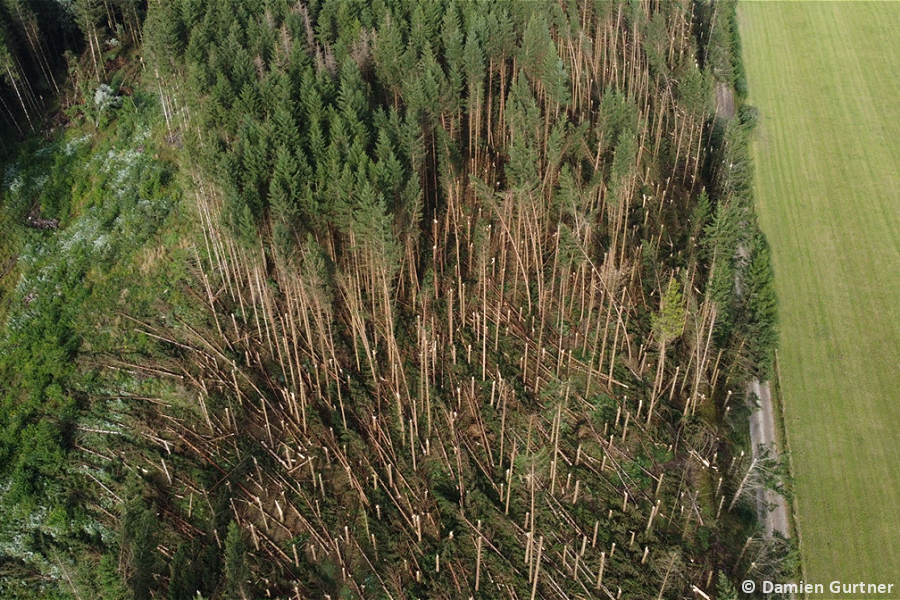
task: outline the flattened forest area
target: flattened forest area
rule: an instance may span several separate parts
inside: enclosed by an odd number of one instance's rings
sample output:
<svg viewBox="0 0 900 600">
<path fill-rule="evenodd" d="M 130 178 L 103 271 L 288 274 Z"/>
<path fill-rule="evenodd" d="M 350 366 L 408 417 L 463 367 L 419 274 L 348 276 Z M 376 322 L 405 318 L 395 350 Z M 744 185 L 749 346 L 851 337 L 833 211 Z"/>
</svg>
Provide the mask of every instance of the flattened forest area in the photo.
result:
<svg viewBox="0 0 900 600">
<path fill-rule="evenodd" d="M 765 536 L 754 509 L 758 489 L 783 485 L 781 464 L 769 455 L 750 459 L 747 382 L 773 374 L 776 310 L 768 247 L 755 221 L 749 148 L 758 113 L 747 102 L 734 1 L 464 2 L 229 0 L 0 0 L 0 509 L 0 596 L 13 599 L 486 598 L 736 598 L 735 581 L 790 578 L 798 564 L 792 542 Z M 735 106 L 716 106 L 724 88 Z"/>
</svg>

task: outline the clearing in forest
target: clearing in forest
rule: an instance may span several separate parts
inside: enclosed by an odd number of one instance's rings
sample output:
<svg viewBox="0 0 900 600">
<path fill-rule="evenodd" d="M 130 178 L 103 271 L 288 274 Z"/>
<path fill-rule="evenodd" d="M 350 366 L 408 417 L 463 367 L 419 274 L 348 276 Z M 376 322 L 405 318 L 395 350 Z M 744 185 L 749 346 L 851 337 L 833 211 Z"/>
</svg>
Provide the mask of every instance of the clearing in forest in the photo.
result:
<svg viewBox="0 0 900 600">
<path fill-rule="evenodd" d="M 758 213 L 772 248 L 780 312 L 780 368 L 787 432 L 792 451 L 802 552 L 808 581 L 896 582 L 900 576 L 900 372 L 900 101 L 900 2 L 744 2 L 738 11 L 751 100 L 761 111 L 756 148 Z"/>
</svg>

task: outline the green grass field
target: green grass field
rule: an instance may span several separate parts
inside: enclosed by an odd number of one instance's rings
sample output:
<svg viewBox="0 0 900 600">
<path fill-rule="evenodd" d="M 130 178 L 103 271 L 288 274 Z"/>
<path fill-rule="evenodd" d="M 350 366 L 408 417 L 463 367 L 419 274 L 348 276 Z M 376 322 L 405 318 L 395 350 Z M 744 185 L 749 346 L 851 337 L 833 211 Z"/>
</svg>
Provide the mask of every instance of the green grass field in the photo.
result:
<svg viewBox="0 0 900 600">
<path fill-rule="evenodd" d="M 900 2 L 742 2 L 738 9 L 752 103 L 762 109 L 756 146 L 757 200 L 761 224 L 772 246 L 780 306 L 780 363 L 787 432 L 792 449 L 802 553 L 808 581 L 827 584 L 833 580 L 900 584 Z"/>
</svg>

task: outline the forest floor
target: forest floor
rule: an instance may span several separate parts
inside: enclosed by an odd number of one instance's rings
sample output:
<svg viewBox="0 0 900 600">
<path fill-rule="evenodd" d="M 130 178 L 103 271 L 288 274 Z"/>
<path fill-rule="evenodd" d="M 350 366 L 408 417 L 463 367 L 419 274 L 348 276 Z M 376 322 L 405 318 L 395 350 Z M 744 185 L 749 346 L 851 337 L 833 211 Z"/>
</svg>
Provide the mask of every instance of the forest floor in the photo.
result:
<svg viewBox="0 0 900 600">
<path fill-rule="evenodd" d="M 900 581 L 900 494 L 900 401 L 900 368 L 900 170 L 900 78 L 900 2 L 741 2 L 738 9 L 751 102 L 761 110 L 755 149 L 757 213 L 772 250 L 780 317 L 780 392 L 785 399 L 785 428 L 791 443 L 796 521 L 803 537 L 802 560 L 809 581 Z"/>
</svg>

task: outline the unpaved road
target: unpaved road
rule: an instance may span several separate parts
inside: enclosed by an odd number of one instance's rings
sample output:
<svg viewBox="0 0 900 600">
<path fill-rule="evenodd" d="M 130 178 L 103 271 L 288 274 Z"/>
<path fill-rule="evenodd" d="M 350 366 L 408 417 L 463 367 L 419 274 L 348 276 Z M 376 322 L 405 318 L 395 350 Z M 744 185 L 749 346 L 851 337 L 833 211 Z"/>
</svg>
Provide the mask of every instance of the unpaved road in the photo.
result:
<svg viewBox="0 0 900 600">
<path fill-rule="evenodd" d="M 753 458 L 757 458 L 760 446 L 768 447 L 774 456 L 779 456 L 775 433 L 775 420 L 769 384 L 754 380 L 750 385 L 751 390 L 759 399 L 760 408 L 752 412 L 750 418 L 750 430 Z M 765 523 L 766 536 L 771 537 L 776 530 L 787 538 L 789 534 L 787 504 L 785 498 L 773 491 L 760 488 L 757 493 L 757 507 L 758 513 Z M 774 511 L 768 512 L 767 505 L 775 505 Z"/>
<path fill-rule="evenodd" d="M 731 119 L 735 114 L 735 104 L 732 89 L 727 83 L 719 82 L 716 87 L 716 96 L 715 113 L 717 118 Z"/>
</svg>

